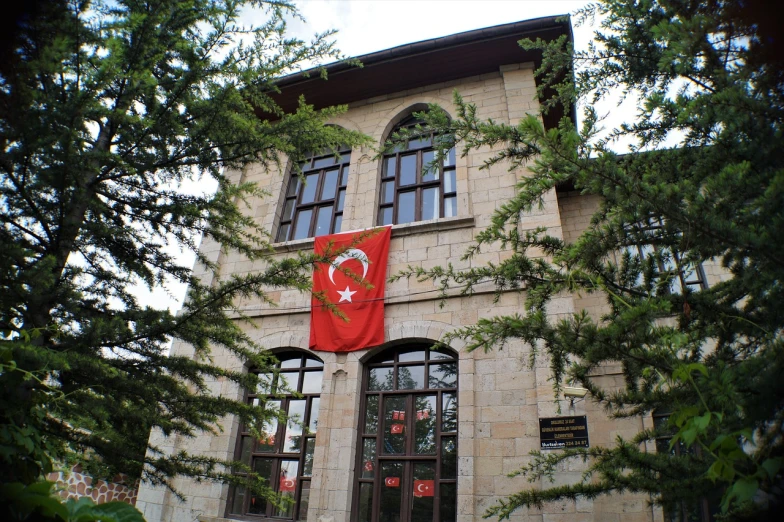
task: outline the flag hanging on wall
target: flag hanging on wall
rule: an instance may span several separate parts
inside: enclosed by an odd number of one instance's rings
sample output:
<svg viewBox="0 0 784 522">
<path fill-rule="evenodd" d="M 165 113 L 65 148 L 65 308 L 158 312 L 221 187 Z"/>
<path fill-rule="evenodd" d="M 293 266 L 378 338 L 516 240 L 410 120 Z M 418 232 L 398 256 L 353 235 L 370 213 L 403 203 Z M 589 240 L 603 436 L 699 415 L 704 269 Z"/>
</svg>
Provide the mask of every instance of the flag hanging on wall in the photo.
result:
<svg viewBox="0 0 784 522">
<path fill-rule="evenodd" d="M 309 346 L 313 350 L 336 352 L 348 352 L 382 344 L 384 340 L 384 292 L 391 231 L 391 226 L 367 231 L 315 237 L 315 254 L 320 255 L 328 254 L 335 259 L 330 263 L 322 263 L 317 265 L 313 275 L 313 293 L 323 292 L 328 302 L 334 304 L 346 317 L 348 321 L 342 319 L 321 303 L 316 297 L 312 298 L 310 334 Z"/>
</svg>

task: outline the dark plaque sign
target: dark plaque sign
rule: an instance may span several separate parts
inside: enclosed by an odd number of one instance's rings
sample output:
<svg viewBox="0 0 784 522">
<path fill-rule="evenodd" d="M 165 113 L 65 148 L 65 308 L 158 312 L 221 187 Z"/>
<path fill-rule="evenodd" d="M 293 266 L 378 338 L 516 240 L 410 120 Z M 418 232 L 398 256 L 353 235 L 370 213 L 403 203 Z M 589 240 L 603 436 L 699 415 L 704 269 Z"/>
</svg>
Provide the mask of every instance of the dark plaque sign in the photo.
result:
<svg viewBox="0 0 784 522">
<path fill-rule="evenodd" d="M 540 432 L 540 445 L 541 449 L 557 449 L 583 447 L 589 446 L 586 416 L 563 416 L 565 417 L 539 418 Z"/>
</svg>

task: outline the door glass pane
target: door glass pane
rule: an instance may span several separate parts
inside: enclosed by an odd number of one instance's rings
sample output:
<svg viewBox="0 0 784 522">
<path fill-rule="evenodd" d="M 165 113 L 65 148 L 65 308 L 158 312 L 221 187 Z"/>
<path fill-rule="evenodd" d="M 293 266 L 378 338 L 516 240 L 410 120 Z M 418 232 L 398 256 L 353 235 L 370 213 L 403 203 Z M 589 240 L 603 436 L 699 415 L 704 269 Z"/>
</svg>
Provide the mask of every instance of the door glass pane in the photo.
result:
<svg viewBox="0 0 784 522">
<path fill-rule="evenodd" d="M 416 174 L 416 154 L 412 154 L 405 156 L 401 156 L 400 161 L 400 182 L 399 180 L 400 187 L 417 183 Z"/>
<path fill-rule="evenodd" d="M 440 187 L 433 187 L 422 190 L 422 220 L 428 220 L 440 217 Z"/>
<path fill-rule="evenodd" d="M 398 197 L 398 215 L 397 224 L 414 222 L 415 218 L 415 210 L 416 192 L 406 192 L 404 193 L 400 193 Z"/>
<path fill-rule="evenodd" d="M 411 505 L 411 522 L 432 522 L 433 518 L 435 487 L 435 463 L 431 462 L 424 462 L 413 464 L 413 476 L 412 491 L 413 497 Z"/>
<path fill-rule="evenodd" d="M 374 471 L 376 464 L 376 438 L 365 438 L 363 441 L 363 448 L 361 468 L 361 478 L 374 478 Z"/>
<path fill-rule="evenodd" d="M 456 522 L 456 507 L 457 503 L 456 484 L 452 483 L 440 483 L 440 522 Z"/>
<path fill-rule="evenodd" d="M 424 389 L 425 377 L 425 370 L 424 365 L 419 365 L 415 366 L 401 366 L 398 370 L 398 389 L 402 390 L 405 389 Z"/>
<path fill-rule="evenodd" d="M 318 179 L 318 174 L 312 174 L 305 177 L 305 184 L 302 188 L 301 192 L 302 194 L 300 203 L 302 204 L 314 202 L 315 198 Z"/>
<path fill-rule="evenodd" d="M 456 387 L 457 379 L 457 363 L 447 363 L 445 364 L 431 364 L 429 370 L 429 388 L 451 388 Z"/>
<path fill-rule="evenodd" d="M 281 497 L 291 499 L 292 502 L 288 502 L 273 510 L 274 516 L 286 518 L 292 518 L 294 505 L 293 502 L 295 494 L 297 482 L 297 476 L 299 463 L 295 460 L 286 460 L 281 462 L 281 467 L 279 477 L 279 490 Z"/>
<path fill-rule="evenodd" d="M 368 389 L 373 391 L 386 390 L 393 390 L 393 372 L 392 368 L 372 368 L 369 373 Z"/>
<path fill-rule="evenodd" d="M 301 448 L 302 424 L 304 421 L 306 400 L 291 400 L 289 403 L 288 419 L 286 429 L 283 452 L 299 453 Z"/>
<path fill-rule="evenodd" d="M 308 433 L 312 434 L 317 432 L 317 427 L 319 415 L 320 398 L 313 398 L 311 404 L 310 421 L 309 419 Z"/>
<path fill-rule="evenodd" d="M 365 432 L 367 434 L 376 434 L 378 427 L 378 405 L 379 397 L 376 395 L 367 396 L 366 403 Z"/>
<path fill-rule="evenodd" d="M 403 481 L 403 463 L 399 462 L 385 462 L 381 464 L 380 505 L 379 522 L 400 522 L 401 518 L 400 516 Z"/>
<path fill-rule="evenodd" d="M 259 476 L 269 480 L 272 475 L 272 471 L 273 459 L 254 459 L 254 471 L 259 474 Z M 265 514 L 266 512 L 267 504 L 266 499 L 260 496 L 253 495 L 251 498 L 248 512 L 252 514 Z"/>
<path fill-rule="evenodd" d="M 305 448 L 305 455 L 303 467 L 303 476 L 311 476 L 312 474 L 314 453 L 315 447 L 315 438 L 310 438 L 306 439 Z"/>
<path fill-rule="evenodd" d="M 383 446 L 383 453 L 388 454 L 403 454 L 405 451 L 406 431 L 406 410 L 405 412 L 406 401 L 406 397 L 385 397 L 384 402 L 385 428 Z"/>
<path fill-rule="evenodd" d="M 296 222 L 294 233 L 292 238 L 293 240 L 302 239 L 309 237 L 309 233 L 310 223 L 312 215 L 312 209 L 311 209 L 298 212 Z"/>
<path fill-rule="evenodd" d="M 456 395 L 453 393 L 444 393 L 442 396 L 442 432 L 453 432 L 457 431 L 457 406 Z"/>
<path fill-rule="evenodd" d="M 379 209 L 379 213 L 378 224 L 381 225 L 388 225 L 393 223 L 393 208 L 389 207 Z"/>
<path fill-rule="evenodd" d="M 425 182 L 429 181 L 433 181 L 439 179 L 439 168 L 438 164 L 433 163 L 435 156 L 434 151 L 424 151 L 423 154 L 423 161 L 422 165 L 423 173 L 421 181 Z"/>
<path fill-rule="evenodd" d="M 444 217 L 453 217 L 457 216 L 457 202 L 456 197 L 447 197 L 444 201 Z"/>
<path fill-rule="evenodd" d="M 359 493 L 359 509 L 358 522 L 371 522 L 372 518 L 373 483 L 361 483 Z"/>
<path fill-rule="evenodd" d="M 307 514 L 309 505 L 310 485 L 310 481 L 302 481 L 301 492 L 299 512 L 299 521 L 308 521 Z"/>
<path fill-rule="evenodd" d="M 330 199 L 334 199 L 338 182 L 339 169 L 334 169 L 325 172 L 324 182 L 322 188 L 320 200 Z"/>
<path fill-rule="evenodd" d="M 299 372 L 280 372 L 278 376 L 279 384 L 277 391 L 278 392 L 282 393 L 287 390 L 296 391 L 298 390 L 299 378 Z M 273 394 L 275 391 L 273 388 Z"/>
<path fill-rule="evenodd" d="M 331 206 L 319 207 L 317 212 L 316 225 L 314 236 L 316 237 L 329 234 L 332 218 L 332 213 L 333 207 Z"/>
<path fill-rule="evenodd" d="M 453 169 L 449 169 L 444 172 L 445 177 L 444 182 L 444 189 L 445 193 L 456 192 L 456 171 Z"/>
<path fill-rule="evenodd" d="M 433 395 L 427 396 L 422 395 L 414 397 L 415 411 L 414 453 L 419 454 L 430 454 L 434 455 L 436 452 L 436 416 L 437 396 Z"/>
<path fill-rule="evenodd" d="M 259 439 L 257 440 L 256 449 L 257 452 L 268 453 L 275 453 L 275 439 L 278 428 L 278 421 L 277 417 L 272 417 L 265 421 L 262 427 Z M 277 412 L 280 408 L 280 401 L 266 401 L 266 408 L 272 412 Z"/>
<path fill-rule="evenodd" d="M 302 394 L 313 393 L 317 394 L 321 391 L 323 375 L 323 371 L 308 371 L 303 373 Z"/>
<path fill-rule="evenodd" d="M 382 200 L 381 198 L 382 203 L 392 203 L 394 196 L 394 181 L 382 182 L 381 192 Z"/>
<path fill-rule="evenodd" d="M 441 479 L 457 479 L 457 456 L 456 437 L 443 437 L 442 442 Z"/>
<path fill-rule="evenodd" d="M 384 158 L 382 177 L 386 178 L 387 177 L 395 177 L 395 159 L 394 155 L 393 157 Z"/>
</svg>

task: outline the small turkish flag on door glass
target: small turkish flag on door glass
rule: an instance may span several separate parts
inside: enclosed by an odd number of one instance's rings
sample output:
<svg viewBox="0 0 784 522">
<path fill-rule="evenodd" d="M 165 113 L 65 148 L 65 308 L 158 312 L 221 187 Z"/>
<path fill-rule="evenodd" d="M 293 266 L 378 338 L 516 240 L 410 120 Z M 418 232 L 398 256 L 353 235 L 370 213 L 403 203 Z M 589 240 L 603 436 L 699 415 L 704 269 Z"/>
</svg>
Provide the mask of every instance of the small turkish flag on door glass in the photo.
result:
<svg viewBox="0 0 784 522">
<path fill-rule="evenodd" d="M 413 493 L 415 497 L 430 497 L 434 496 L 434 480 L 414 480 Z"/>
<path fill-rule="evenodd" d="M 293 492 L 295 489 L 296 479 L 292 478 L 281 477 L 280 482 L 280 492 Z"/>
<path fill-rule="evenodd" d="M 390 427 L 390 433 L 395 434 L 402 434 L 404 431 L 404 425 L 402 424 L 392 424 Z"/>
<path fill-rule="evenodd" d="M 385 478 L 385 485 L 388 487 L 399 487 L 400 482 L 400 478 L 398 477 L 389 477 Z"/>
<path fill-rule="evenodd" d="M 320 293 L 346 317 L 347 321 L 338 316 L 316 297 L 312 297 L 310 338 L 309 347 L 313 350 L 340 352 L 353 351 L 384 344 L 384 296 L 391 227 L 385 227 L 367 231 L 315 237 L 315 254 L 328 255 L 333 259 L 331 263 L 318 263 L 313 274 L 313 294 Z"/>
</svg>

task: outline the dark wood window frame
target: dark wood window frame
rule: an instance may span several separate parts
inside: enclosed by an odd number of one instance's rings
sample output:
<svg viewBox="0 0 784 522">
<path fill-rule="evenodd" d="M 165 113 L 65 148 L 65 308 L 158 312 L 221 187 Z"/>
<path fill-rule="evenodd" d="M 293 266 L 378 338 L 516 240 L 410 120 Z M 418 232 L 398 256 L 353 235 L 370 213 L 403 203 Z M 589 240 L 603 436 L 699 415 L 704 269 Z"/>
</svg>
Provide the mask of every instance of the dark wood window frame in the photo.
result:
<svg viewBox="0 0 784 522">
<path fill-rule="evenodd" d="M 364 367 L 358 434 L 358 448 L 355 466 L 354 489 L 351 520 L 359 522 L 382 522 L 388 519 L 381 516 L 382 491 L 387 487 L 384 465 L 399 466 L 398 487 L 400 492 L 399 511 L 400 522 L 420 520 L 453 522 L 457 515 L 457 421 L 458 359 L 453 353 L 432 350 L 430 345 L 417 343 L 389 349 L 371 359 Z M 423 517 L 423 507 L 416 504 L 431 495 L 417 496 L 413 488 L 417 482 L 426 484 L 427 480 L 417 481 L 415 474 L 418 463 L 421 470 L 432 464 L 432 519 Z M 401 388 L 400 369 L 423 367 L 423 387 Z M 417 429 L 417 425 L 428 410 L 417 408 L 435 395 L 434 431 Z M 391 375 L 391 389 L 374 389 L 369 381 L 374 370 Z M 396 452 L 389 443 L 394 425 L 403 426 L 405 435 L 402 452 Z M 396 400 L 404 405 L 405 418 L 390 420 L 386 406 L 394 406 Z M 451 365 L 455 373 L 442 382 L 433 376 L 445 368 L 433 369 L 437 365 Z M 433 452 L 417 453 L 417 445 L 421 444 L 422 436 L 433 439 Z M 453 502 L 442 511 L 442 497 L 448 495 Z M 414 507 L 421 518 L 411 519 Z M 416 360 L 416 355 L 423 352 L 425 357 Z M 375 418 L 375 430 L 368 420 Z M 365 493 L 370 492 L 370 505 Z M 425 400 L 417 404 L 417 398 Z"/>
<path fill-rule="evenodd" d="M 334 152 L 326 152 L 312 155 L 300 165 L 302 176 L 292 171 L 287 187 L 282 207 L 276 241 L 282 242 L 340 232 L 350 165 L 351 150 L 346 148 L 339 151 L 337 157 Z M 328 180 L 333 172 L 337 172 L 334 194 L 324 194 L 325 187 L 329 188 Z M 318 231 L 320 211 L 329 212 L 327 228 Z M 310 183 L 303 183 L 303 179 L 314 184 L 312 199 L 302 200 L 309 192 Z M 307 222 L 300 222 L 304 217 Z"/>
<path fill-rule="evenodd" d="M 289 413 L 293 404 L 304 403 L 302 418 L 281 422 L 274 422 L 274 429 L 262 430 L 266 436 L 257 439 L 247 426 L 240 427 L 234 458 L 259 471 L 257 464 L 266 461 L 270 463 L 268 470 L 270 487 L 278 493 L 285 487 L 293 487 L 293 503 L 289 513 L 282 513 L 264 499 L 254 497 L 242 487 L 233 487 L 226 508 L 226 516 L 234 519 L 247 520 L 269 519 L 274 520 L 307 520 L 307 509 L 309 498 L 320 397 L 320 384 L 323 378 L 323 362 L 314 356 L 298 352 L 287 352 L 277 355 L 279 362 L 277 366 L 280 373 L 273 379 L 272 392 L 276 391 L 282 375 L 288 375 L 287 381 L 291 381 L 296 373 L 297 387 L 291 387 L 298 395 L 281 391 L 273 395 L 246 393 L 246 401 L 251 404 L 266 403 L 278 403 L 282 411 Z M 296 462 L 297 472 L 293 486 L 284 482 L 281 476 L 282 465 Z M 287 437 L 289 430 L 293 433 L 299 430 L 299 434 Z M 310 377 L 308 387 L 304 389 L 306 377 Z M 315 374 L 321 374 L 316 380 Z"/>
<path fill-rule="evenodd" d="M 435 136 L 429 135 L 410 140 L 405 148 L 401 146 L 394 152 L 383 157 L 377 221 L 378 225 L 400 224 L 438 218 L 457 216 L 458 211 L 456 181 L 455 148 L 451 149 L 446 156 L 446 165 L 443 161 L 437 166 L 438 174 L 435 178 L 433 172 L 423 173 L 434 157 L 432 142 Z M 438 199 L 438 216 L 422 216 L 425 207 L 424 194 L 429 189 L 437 189 L 439 193 Z M 401 196 L 414 193 L 414 214 L 413 219 L 402 220 L 401 211 Z M 415 157 L 413 178 L 414 182 L 401 185 L 402 177 L 402 166 L 405 158 Z M 396 126 L 392 133 L 405 129 L 412 129 L 422 122 L 410 116 Z"/>
</svg>

